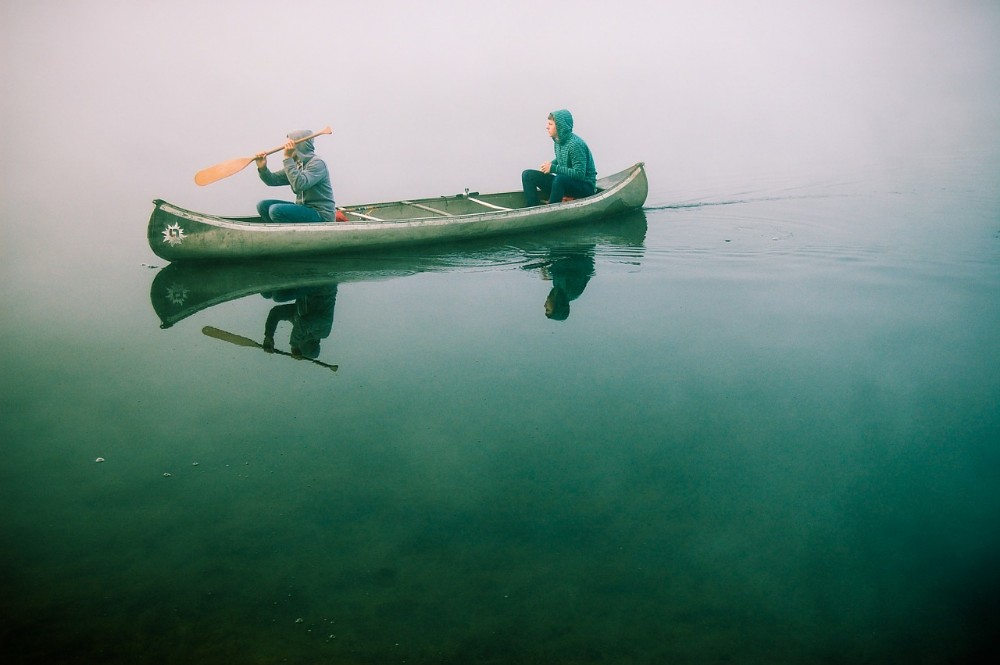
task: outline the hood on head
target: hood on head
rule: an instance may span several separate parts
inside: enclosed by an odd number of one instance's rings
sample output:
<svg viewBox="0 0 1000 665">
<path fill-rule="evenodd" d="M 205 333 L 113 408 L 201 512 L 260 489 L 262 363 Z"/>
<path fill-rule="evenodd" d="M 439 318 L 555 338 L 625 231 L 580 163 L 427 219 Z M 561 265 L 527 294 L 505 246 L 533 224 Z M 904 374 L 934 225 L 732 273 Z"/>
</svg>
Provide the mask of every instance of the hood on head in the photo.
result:
<svg viewBox="0 0 1000 665">
<path fill-rule="evenodd" d="M 308 139 L 297 144 L 296 149 L 298 156 L 302 159 L 306 159 L 311 158 L 314 154 L 314 148 L 313 139 Z M 297 130 L 290 132 L 285 136 L 290 139 L 299 139 L 313 134 L 312 130 L 307 130 Z"/>
<path fill-rule="evenodd" d="M 558 134 L 558 140 L 561 142 L 565 141 L 572 133 L 573 129 L 573 118 L 571 112 L 565 109 L 560 109 L 550 113 L 556 126 Z"/>
</svg>

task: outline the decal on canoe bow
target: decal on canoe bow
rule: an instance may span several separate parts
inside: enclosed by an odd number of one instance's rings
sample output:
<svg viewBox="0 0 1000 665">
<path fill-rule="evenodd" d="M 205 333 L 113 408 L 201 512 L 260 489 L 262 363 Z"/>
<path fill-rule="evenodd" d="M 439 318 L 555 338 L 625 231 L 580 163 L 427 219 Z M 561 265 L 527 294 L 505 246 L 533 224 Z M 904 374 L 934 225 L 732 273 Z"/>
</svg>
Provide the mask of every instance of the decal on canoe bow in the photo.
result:
<svg viewBox="0 0 1000 665">
<path fill-rule="evenodd" d="M 174 224 L 166 226 L 163 232 L 164 240 L 167 243 L 171 245 L 179 245 L 185 237 L 185 231 L 175 222 Z"/>
</svg>

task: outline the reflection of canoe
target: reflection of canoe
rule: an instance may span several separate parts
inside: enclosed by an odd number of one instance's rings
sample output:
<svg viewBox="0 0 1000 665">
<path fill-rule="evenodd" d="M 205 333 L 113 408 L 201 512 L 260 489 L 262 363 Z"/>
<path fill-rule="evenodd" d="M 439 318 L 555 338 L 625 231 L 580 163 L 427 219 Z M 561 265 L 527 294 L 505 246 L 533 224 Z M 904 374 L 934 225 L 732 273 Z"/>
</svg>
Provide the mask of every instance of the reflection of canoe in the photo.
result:
<svg viewBox="0 0 1000 665">
<path fill-rule="evenodd" d="M 377 254 L 303 259 L 261 259 L 252 261 L 194 262 L 171 263 L 158 272 L 152 282 L 150 296 L 153 307 L 164 329 L 208 307 L 254 294 L 346 283 L 389 279 L 422 273 L 497 267 L 523 268 L 544 260 L 554 252 L 593 251 L 619 262 L 632 263 L 639 261 L 644 245 L 647 219 L 641 210 L 610 219 L 518 236 L 501 243 L 487 239 L 456 244 L 442 243 L 432 248 L 383 250 Z"/>
<path fill-rule="evenodd" d="M 467 193 L 454 196 L 342 207 L 348 222 L 266 224 L 253 217 L 222 217 L 189 211 L 160 200 L 156 201 L 147 229 L 148 240 L 153 252 L 165 260 L 230 259 L 357 251 L 386 246 L 460 240 L 507 233 L 521 232 L 597 219 L 640 208 L 645 201 L 648 187 L 643 163 L 597 181 L 599 192 L 589 197 L 557 204 L 525 208 L 521 191 L 492 194 Z"/>
</svg>

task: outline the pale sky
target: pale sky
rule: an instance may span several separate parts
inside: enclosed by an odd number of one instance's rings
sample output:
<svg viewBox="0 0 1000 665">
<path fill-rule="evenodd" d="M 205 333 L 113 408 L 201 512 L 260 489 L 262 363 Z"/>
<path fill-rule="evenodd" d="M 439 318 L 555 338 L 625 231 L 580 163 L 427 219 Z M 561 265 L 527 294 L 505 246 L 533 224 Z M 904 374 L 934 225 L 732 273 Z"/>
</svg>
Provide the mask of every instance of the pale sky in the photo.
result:
<svg viewBox="0 0 1000 665">
<path fill-rule="evenodd" d="M 485 190 L 516 189 L 520 169 L 536 165 L 552 151 L 543 126 L 547 112 L 564 106 L 576 115 L 576 131 L 590 143 L 603 174 L 644 159 L 653 181 L 651 203 L 663 202 L 712 174 L 792 171 L 835 162 L 858 163 L 962 145 L 996 146 L 1000 127 L 1000 4 L 989 0 L 792 1 L 608 2 L 303 2 L 292 12 L 279 2 L 152 1 L 5 1 L 0 9 L 2 64 L 0 121 L 5 206 L 38 200 L 26 191 L 42 177 L 51 193 L 89 191 L 99 200 L 114 197 L 119 188 L 222 213 L 245 212 L 260 191 L 250 174 L 205 188 L 192 187 L 192 175 L 203 167 L 277 145 L 289 129 L 334 127 L 316 146 L 331 166 L 339 202 L 457 193 L 467 186 Z"/>
</svg>

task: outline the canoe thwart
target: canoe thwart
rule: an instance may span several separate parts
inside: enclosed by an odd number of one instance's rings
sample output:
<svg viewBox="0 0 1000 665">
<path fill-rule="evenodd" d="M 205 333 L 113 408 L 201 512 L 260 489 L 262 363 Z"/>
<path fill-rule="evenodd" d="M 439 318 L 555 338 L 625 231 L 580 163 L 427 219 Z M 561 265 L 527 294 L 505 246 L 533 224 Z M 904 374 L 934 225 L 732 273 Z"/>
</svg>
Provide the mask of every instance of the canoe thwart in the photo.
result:
<svg viewBox="0 0 1000 665">
<path fill-rule="evenodd" d="M 381 221 L 385 221 L 379 218 L 365 214 L 352 210 L 341 208 L 340 210 L 346 214 L 354 215 L 362 219 L 381 222 Z"/>
<path fill-rule="evenodd" d="M 453 217 L 454 215 L 445 211 L 443 211 L 427 205 L 406 200 L 402 200 L 401 203 L 407 205 L 415 207 L 441 216 L 449 217 Z"/>
<path fill-rule="evenodd" d="M 468 200 L 486 207 L 497 210 L 502 211 L 509 211 L 513 209 L 493 204 L 474 197 L 470 195 L 466 195 L 465 198 Z"/>
</svg>

